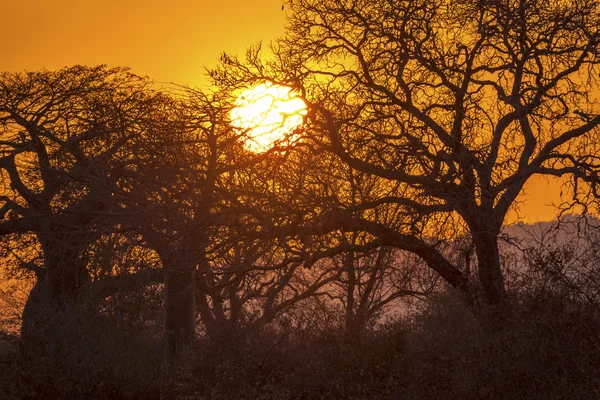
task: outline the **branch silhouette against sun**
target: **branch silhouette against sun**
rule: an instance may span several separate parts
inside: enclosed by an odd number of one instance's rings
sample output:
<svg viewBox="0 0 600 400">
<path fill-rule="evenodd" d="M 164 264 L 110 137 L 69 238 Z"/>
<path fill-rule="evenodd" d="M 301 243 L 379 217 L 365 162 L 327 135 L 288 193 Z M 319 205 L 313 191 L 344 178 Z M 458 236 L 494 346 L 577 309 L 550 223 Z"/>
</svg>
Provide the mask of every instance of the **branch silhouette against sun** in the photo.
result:
<svg viewBox="0 0 600 400">
<path fill-rule="evenodd" d="M 246 133 L 245 146 L 248 150 L 255 152 L 263 152 L 277 144 L 293 142 L 297 139 L 293 133 L 303 122 L 303 117 L 306 113 L 306 104 L 288 87 L 265 82 L 256 85 L 243 91 L 235 101 L 235 105 L 231 112 L 232 126 Z"/>
<path fill-rule="evenodd" d="M 142 13 L 132 14 L 129 6 L 116 6 L 106 21 L 89 31 L 119 29 L 117 8 L 127 9 L 127 29 L 97 37 L 115 53 L 132 44 L 155 55 L 134 68 L 167 66 L 170 75 L 193 70 L 188 82 L 203 82 L 203 88 L 154 81 L 122 67 L 76 65 L 55 70 L 0 72 L 0 363 L 0 393 L 11 398 L 238 399 L 323 398 L 596 398 L 600 368 L 600 146 L 600 2 L 596 0 L 284 0 L 285 31 L 265 50 L 259 42 L 237 57 L 223 52 L 214 68 L 202 71 L 197 64 L 204 56 L 244 31 L 235 21 L 260 21 L 261 36 L 273 16 L 255 1 L 235 7 L 214 3 L 146 4 Z M 511 220 L 542 216 L 531 204 L 559 198 L 554 221 L 532 223 Z M 194 53 L 166 32 L 175 25 L 203 51 Z M 36 39 L 37 22 L 15 37 L 13 51 Z M 54 23 L 75 10 L 44 6 L 44 18 Z M 543 181 L 562 183 L 560 194 L 538 192 Z M 103 43 L 83 40 L 86 50 L 103 57 Z M 203 12 L 185 25 L 179 7 Z M 227 20 L 200 20 L 219 8 Z M 146 47 L 128 35 L 150 32 Z M 159 58 L 163 45 L 170 47 L 168 61 Z M 45 53 L 30 51 L 38 65 Z M 214 24 L 227 27 L 227 39 Z M 66 54 L 53 54 L 53 63 Z M 186 63 L 175 60 L 180 51 Z"/>
<path fill-rule="evenodd" d="M 477 258 L 479 282 L 487 304 L 503 305 L 507 302 L 498 250 L 498 237 L 506 216 L 526 183 L 534 174 L 571 178 L 574 202 L 592 206 L 598 197 L 600 101 L 600 42 L 599 5 L 593 0 L 579 0 L 570 2 L 530 0 L 464 2 L 454 0 L 393 2 L 383 0 L 343 2 L 324 0 L 292 0 L 289 4 L 292 11 L 286 36 L 273 45 L 274 59 L 262 63 L 259 46 L 249 49 L 245 59 L 223 57 L 221 66 L 210 73 L 223 87 L 231 89 L 259 80 L 292 86 L 301 93 L 308 108 L 305 146 L 334 154 L 342 163 L 363 174 L 379 178 L 391 191 L 364 204 L 330 212 L 322 224 L 366 231 L 390 245 L 418 254 L 452 286 L 471 293 L 467 275 L 436 249 L 436 237 L 445 218 L 456 220 L 472 237 Z M 405 214 L 418 214 L 423 222 L 418 234 L 363 212 L 391 207 L 402 207 Z"/>
<path fill-rule="evenodd" d="M 248 131 L 234 126 L 232 119 L 236 116 L 233 112 L 240 105 L 218 91 L 210 92 L 186 88 L 181 88 L 173 93 L 165 118 L 155 125 L 147 138 L 138 145 L 136 159 L 122 181 L 119 197 L 128 213 L 124 217 L 139 233 L 139 243 L 153 250 L 160 260 L 165 282 L 165 329 L 168 352 L 174 359 L 182 354 L 196 336 L 197 315 L 204 326 L 203 333 L 216 338 L 225 331 L 260 328 L 297 303 L 315 294 L 318 289 L 333 279 L 334 272 L 313 273 L 300 268 L 306 265 L 307 257 L 294 254 L 290 246 L 272 239 L 258 240 L 244 233 L 259 228 L 273 207 L 270 189 L 285 183 L 277 179 L 269 179 L 267 164 L 278 165 L 290 155 L 281 145 L 275 144 L 273 148 L 256 151 L 248 147 Z M 312 255 L 312 263 L 330 254 Z"/>
</svg>

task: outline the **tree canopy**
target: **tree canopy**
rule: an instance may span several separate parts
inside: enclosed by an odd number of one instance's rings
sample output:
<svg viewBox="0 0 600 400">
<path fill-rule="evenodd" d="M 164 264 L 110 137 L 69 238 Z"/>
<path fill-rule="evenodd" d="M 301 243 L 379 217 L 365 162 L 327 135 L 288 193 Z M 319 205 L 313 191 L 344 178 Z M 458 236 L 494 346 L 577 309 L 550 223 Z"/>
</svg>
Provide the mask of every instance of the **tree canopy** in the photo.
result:
<svg viewBox="0 0 600 400">
<path fill-rule="evenodd" d="M 600 37 L 597 2 L 584 0 L 571 2 L 526 0 L 465 2 L 461 1 L 361 1 L 291 0 L 292 11 L 285 37 L 274 44 L 275 59 L 261 63 L 260 48 L 251 49 L 244 60 L 226 56 L 211 75 L 228 89 L 259 80 L 269 80 L 299 88 L 309 108 L 303 145 L 335 155 L 340 163 L 380 181 L 380 192 L 372 199 L 345 208 L 337 227 L 365 231 L 387 244 L 419 255 L 450 284 L 467 293 L 471 290 L 464 272 L 436 248 L 439 239 L 446 239 L 449 222 L 469 233 L 475 249 L 480 284 L 488 304 L 503 304 L 506 300 L 497 242 L 504 220 L 528 180 L 535 175 L 571 177 L 573 203 L 586 207 L 596 201 L 598 193 L 598 153 L 600 114 L 598 106 Z M 382 220 L 364 210 L 396 209 L 396 221 Z"/>
<path fill-rule="evenodd" d="M 21 338 L 25 348 L 51 347 L 49 331 L 61 323 L 55 316 L 76 307 L 77 318 L 90 322 L 121 311 L 122 302 L 155 301 L 147 289 L 163 294 L 162 328 L 169 361 L 178 360 L 194 342 L 199 332 L 215 339 L 226 332 L 257 331 L 286 316 L 302 314 L 301 305 L 323 310 L 335 309 L 347 332 L 359 336 L 383 313 L 404 298 L 421 298 L 447 290 L 457 290 L 472 310 L 490 307 L 501 322 L 511 311 L 505 280 L 507 273 L 499 244 L 507 215 L 532 176 L 568 178 L 571 186 L 562 211 L 597 212 L 600 178 L 600 10 L 597 0 L 344 0 L 291 0 L 286 34 L 272 44 L 273 57 L 264 61 L 260 44 L 247 50 L 245 58 L 223 54 L 218 67 L 208 71 L 213 86 L 205 90 L 171 86 L 165 90 L 123 68 L 73 66 L 59 70 L 0 74 L 0 230 L 2 255 L 34 283 L 23 312 Z M 283 85 L 308 106 L 301 123 L 266 151 L 253 151 L 244 145 L 252 129 L 231 122 L 239 91 L 267 83 Z"/>
</svg>

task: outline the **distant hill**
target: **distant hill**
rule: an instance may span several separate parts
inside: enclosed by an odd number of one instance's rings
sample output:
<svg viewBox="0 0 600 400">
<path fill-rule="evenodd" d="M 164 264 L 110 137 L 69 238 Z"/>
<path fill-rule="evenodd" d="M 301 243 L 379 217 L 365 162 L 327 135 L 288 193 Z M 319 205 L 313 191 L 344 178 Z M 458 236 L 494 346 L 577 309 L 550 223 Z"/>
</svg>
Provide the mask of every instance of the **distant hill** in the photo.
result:
<svg viewBox="0 0 600 400">
<path fill-rule="evenodd" d="M 508 247 L 518 247 L 538 245 L 544 244 L 549 245 L 581 244 L 599 236 L 600 230 L 600 220 L 591 216 L 582 217 L 581 215 L 569 214 L 563 217 L 559 220 L 537 222 L 532 224 L 521 222 L 504 227 L 502 232 L 504 240 L 502 247 L 505 247 L 507 241 L 513 245 Z"/>
</svg>

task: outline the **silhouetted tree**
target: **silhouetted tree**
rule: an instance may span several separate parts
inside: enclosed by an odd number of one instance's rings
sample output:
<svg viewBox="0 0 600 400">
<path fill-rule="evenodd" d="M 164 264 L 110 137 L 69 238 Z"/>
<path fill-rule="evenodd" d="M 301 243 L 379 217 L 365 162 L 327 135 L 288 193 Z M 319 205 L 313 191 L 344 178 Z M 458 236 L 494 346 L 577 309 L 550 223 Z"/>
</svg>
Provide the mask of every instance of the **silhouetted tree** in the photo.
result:
<svg viewBox="0 0 600 400">
<path fill-rule="evenodd" d="M 403 307 L 400 301 L 409 298 L 424 298 L 436 290 L 436 276 L 424 276 L 421 260 L 410 253 L 402 253 L 393 248 L 381 247 L 374 250 L 362 252 L 345 252 L 332 261 L 336 263 L 336 268 L 343 272 L 338 280 L 324 290 L 328 296 L 340 303 L 345 314 L 344 322 L 346 330 L 350 337 L 360 338 L 367 328 L 394 306 Z"/>
<path fill-rule="evenodd" d="M 165 331 L 169 358 L 176 359 L 189 348 L 195 336 L 197 311 L 208 330 L 212 330 L 226 319 L 223 307 L 224 291 L 234 294 L 231 290 L 244 275 L 225 273 L 221 267 L 224 256 L 236 242 L 235 229 L 228 229 L 241 223 L 234 191 L 245 192 L 246 170 L 267 156 L 251 153 L 243 147 L 242 133 L 230 125 L 231 103 L 219 92 L 213 93 L 190 89 L 182 89 L 172 94 L 166 116 L 149 140 L 144 141 L 134 168 L 130 170 L 128 188 L 123 190 L 122 195 L 129 211 L 129 221 L 138 227 L 144 243 L 158 254 L 165 274 Z"/>
<path fill-rule="evenodd" d="M 498 236 L 506 216 L 528 180 L 534 176 L 572 177 L 574 201 L 586 205 L 598 195 L 600 109 L 597 104 L 600 62 L 600 23 L 598 2 L 591 0 L 559 1 L 521 0 L 468 2 L 457 0 L 364 1 L 290 0 L 291 15 L 285 37 L 274 45 L 275 57 L 264 65 L 256 48 L 249 51 L 244 61 L 226 55 L 212 76 L 225 87 L 236 88 L 258 80 L 270 80 L 298 88 L 309 107 L 304 145 L 335 154 L 343 163 L 357 171 L 381 179 L 383 189 L 377 198 L 356 206 L 321 214 L 326 224 L 334 228 L 367 232 L 384 244 L 417 254 L 450 284 L 474 299 L 468 275 L 438 247 L 448 229 L 470 233 L 476 256 L 478 277 L 487 305 L 502 306 L 507 302 L 498 249 Z M 414 224 L 399 224 L 393 219 L 376 219 L 375 209 L 398 208 L 404 216 L 414 215 Z"/>
<path fill-rule="evenodd" d="M 42 320 L 50 320 L 53 311 L 81 300 L 80 290 L 90 279 L 87 263 L 89 247 L 108 229 L 115 229 L 116 221 L 110 217 L 118 213 L 122 206 L 112 197 L 117 192 L 118 176 L 131 157 L 132 148 L 124 149 L 141 137 L 153 111 L 162 99 L 150 90 L 148 80 L 131 74 L 125 69 L 111 69 L 101 66 L 92 68 L 77 66 L 52 72 L 3 73 L 0 77 L 0 167 L 3 180 L 0 213 L 0 235 L 11 235 L 16 244 L 29 233 L 35 236 L 41 257 L 24 262 L 22 266 L 35 272 L 37 279 L 23 312 L 22 338 L 26 341 L 34 335 L 44 335 L 36 330 L 43 325 Z"/>
</svg>

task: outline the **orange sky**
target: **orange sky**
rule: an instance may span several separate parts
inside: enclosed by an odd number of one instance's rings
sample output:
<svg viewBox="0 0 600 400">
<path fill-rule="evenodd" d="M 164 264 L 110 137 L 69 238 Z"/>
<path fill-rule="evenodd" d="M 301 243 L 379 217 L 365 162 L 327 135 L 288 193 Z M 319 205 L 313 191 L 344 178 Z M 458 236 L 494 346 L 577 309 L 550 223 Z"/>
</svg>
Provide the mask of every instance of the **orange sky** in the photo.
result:
<svg viewBox="0 0 600 400">
<path fill-rule="evenodd" d="M 282 34 L 285 22 L 285 11 L 281 10 L 282 0 L 12 0 L 0 0 L 0 14 L 3 18 L 0 24 L 0 43 L 2 51 L 0 58 L 0 71 L 38 70 L 42 68 L 55 69 L 74 64 L 128 66 L 137 74 L 146 75 L 159 82 L 171 82 L 200 86 L 204 83 L 203 66 L 214 66 L 220 52 L 242 53 L 244 49 L 260 40 L 267 42 Z M 528 222 L 553 219 L 554 210 L 546 205 L 555 200 L 559 188 L 556 183 L 548 185 L 544 180 L 537 180 L 528 186 L 521 213 L 522 219 Z M 511 215 L 508 222 L 514 222 L 516 215 Z"/>
<path fill-rule="evenodd" d="M 285 21 L 285 12 L 281 10 L 282 0 L 32 0 L 0 0 L 0 13 L 3 17 L 0 26 L 0 42 L 3 54 L 0 58 L 0 70 L 20 71 L 26 69 L 33 70 L 43 68 L 54 69 L 73 64 L 101 64 L 130 66 L 135 73 L 149 76 L 158 81 L 195 85 L 202 85 L 203 65 L 214 65 L 221 51 L 242 52 L 248 46 L 260 40 L 269 41 L 282 34 Z"/>
</svg>

